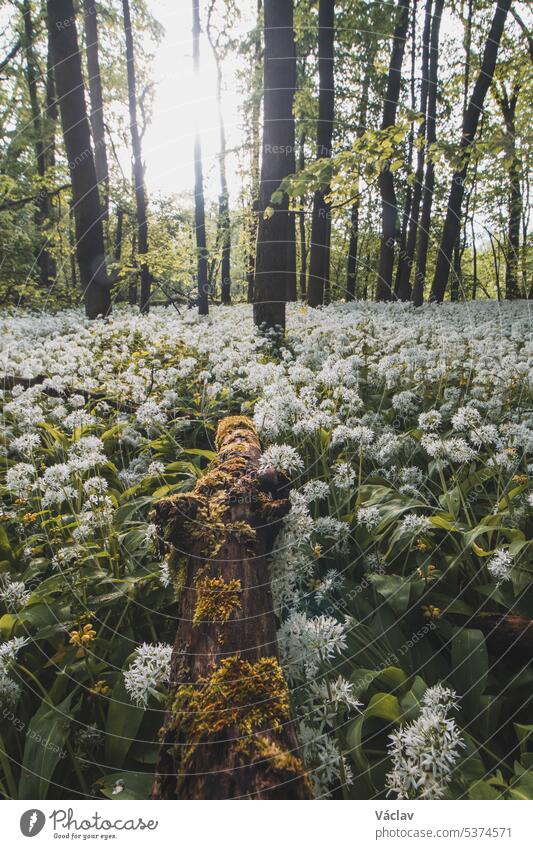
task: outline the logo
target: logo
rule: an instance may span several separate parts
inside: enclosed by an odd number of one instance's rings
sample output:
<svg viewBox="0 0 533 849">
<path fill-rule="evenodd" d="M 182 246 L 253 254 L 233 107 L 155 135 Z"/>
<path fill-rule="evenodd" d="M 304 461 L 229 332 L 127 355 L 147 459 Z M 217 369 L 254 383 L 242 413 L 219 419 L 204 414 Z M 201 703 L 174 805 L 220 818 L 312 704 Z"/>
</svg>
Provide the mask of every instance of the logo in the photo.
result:
<svg viewBox="0 0 533 849">
<path fill-rule="evenodd" d="M 22 814 L 20 821 L 20 830 L 25 837 L 33 837 L 39 834 L 45 825 L 46 819 L 45 815 L 40 809 L 30 809 Z"/>
</svg>

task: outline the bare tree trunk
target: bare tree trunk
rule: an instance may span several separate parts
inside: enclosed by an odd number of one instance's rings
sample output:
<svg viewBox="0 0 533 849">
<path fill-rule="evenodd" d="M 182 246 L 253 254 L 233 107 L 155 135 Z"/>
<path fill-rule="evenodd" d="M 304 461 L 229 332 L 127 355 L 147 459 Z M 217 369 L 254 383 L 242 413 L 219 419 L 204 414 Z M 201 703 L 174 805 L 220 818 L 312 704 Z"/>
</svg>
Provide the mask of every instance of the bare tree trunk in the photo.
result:
<svg viewBox="0 0 533 849">
<path fill-rule="evenodd" d="M 81 60 L 78 42 L 73 0 L 47 0 L 48 28 L 55 66 L 55 77 L 58 101 L 60 105 L 64 142 L 71 174 L 76 230 L 76 250 L 87 316 L 93 319 L 101 315 L 107 315 L 111 310 L 110 284 L 107 272 L 100 201 L 91 142 L 90 129 L 85 102 Z M 64 26 L 64 20 L 71 22 L 68 26 Z"/>
<path fill-rule="evenodd" d="M 468 170 L 468 164 L 480 117 L 482 113 L 486 95 L 492 82 L 501 38 L 509 9 L 512 0 L 498 0 L 484 51 L 480 70 L 463 122 L 462 135 L 460 145 L 462 153 L 462 167 L 454 173 L 448 203 L 447 213 L 441 239 L 431 293 L 431 300 L 439 302 L 443 301 L 449 277 L 452 251 L 460 228 L 462 203 L 464 195 L 464 188 Z"/>
<path fill-rule="evenodd" d="M 406 185 L 399 244 L 394 291 L 395 298 L 404 301 L 410 300 L 410 288 L 405 286 L 403 279 L 405 275 L 405 267 L 408 261 L 407 254 L 407 238 L 413 202 L 413 190 L 409 179 Z M 414 114 L 416 108 L 416 35 L 417 31 L 416 26 L 417 8 L 418 0 L 414 0 L 411 15 L 411 69 L 410 78 L 411 100 L 411 109 Z M 414 125 L 411 124 L 408 141 L 407 174 L 412 175 L 412 167 L 414 147 Z"/>
<path fill-rule="evenodd" d="M 99 56 L 98 13 L 96 3 L 92 0 L 83 0 L 87 58 L 88 84 L 90 99 L 90 120 L 94 149 L 96 173 L 102 199 L 102 204 L 105 218 L 107 219 L 109 211 L 109 173 L 105 134 L 104 111 Z"/>
<path fill-rule="evenodd" d="M 194 148 L 195 196 L 195 227 L 197 254 L 197 278 L 198 300 L 198 311 L 200 315 L 207 315 L 209 311 L 208 297 L 209 293 L 208 272 L 208 257 L 206 236 L 205 205 L 203 178 L 203 165 L 201 140 L 199 126 L 195 127 Z M 198 81 L 200 72 L 200 38 L 201 30 L 199 0 L 192 0 L 193 20 L 193 60 L 195 75 Z"/>
<path fill-rule="evenodd" d="M 39 71 L 33 45 L 34 35 L 31 7 L 29 0 L 23 0 L 22 6 L 24 26 L 24 42 L 26 61 L 26 73 L 33 126 L 33 140 L 38 176 L 41 182 L 35 216 L 35 221 L 41 243 L 36 256 L 39 273 L 39 282 L 41 286 L 49 288 L 54 283 L 57 271 L 56 265 L 47 248 L 46 228 L 48 224 L 50 215 L 50 202 L 47 188 L 44 184 L 47 171 L 47 156 L 48 120 L 42 113 L 39 101 L 38 86 Z"/>
<path fill-rule="evenodd" d="M 319 109 L 317 129 L 317 159 L 331 159 L 334 116 L 334 28 L 335 4 L 334 0 L 319 0 L 318 64 L 319 68 Z M 329 286 L 330 247 L 331 233 L 331 215 L 330 204 L 325 200 L 330 190 L 326 188 L 315 193 L 313 206 L 308 291 L 308 304 L 314 308 L 324 302 L 324 292 Z"/>
<path fill-rule="evenodd" d="M 399 259 L 399 274 L 397 292 L 399 300 L 409 300 L 412 294 L 411 287 L 411 273 L 414 262 L 417 239 L 425 164 L 425 148 L 427 120 L 429 81 L 430 45 L 432 22 L 433 0 L 426 0 L 423 35 L 422 40 L 422 51 L 420 97 L 420 112 L 424 118 L 419 126 L 418 139 L 417 158 L 409 226 L 405 248 L 404 257 Z"/>
<path fill-rule="evenodd" d="M 144 314 L 149 311 L 151 295 L 151 277 L 146 260 L 148 248 L 147 202 L 141 140 L 138 123 L 137 108 L 137 90 L 133 35 L 129 0 L 122 0 L 124 27 L 126 43 L 127 74 L 128 80 L 128 96 L 133 159 L 134 186 L 137 210 L 138 244 L 141 278 L 140 309 Z"/>
<path fill-rule="evenodd" d="M 305 197 L 300 197 L 300 210 L 298 214 L 300 249 L 300 296 L 305 299 L 307 292 L 307 263 L 308 253 L 305 220 Z M 305 167 L 305 144 L 306 138 L 304 130 L 300 136 L 299 151 L 299 170 L 303 171 Z"/>
<path fill-rule="evenodd" d="M 221 244 L 221 300 L 223 304 L 231 304 L 231 226 L 229 204 L 229 195 L 226 168 L 227 147 L 225 125 L 222 104 L 222 63 L 217 41 L 214 36 L 211 24 L 211 18 L 216 0 L 212 0 L 208 10 L 206 31 L 215 62 L 217 77 L 217 105 L 219 125 L 219 163 L 220 187 L 218 217 L 218 224 L 219 240 Z"/>
<path fill-rule="evenodd" d="M 520 166 L 516 146 L 516 109 L 522 82 L 517 80 L 509 97 L 503 83 L 497 94 L 497 99 L 504 119 L 505 131 L 510 159 L 509 176 L 509 190 L 505 279 L 506 299 L 512 300 L 520 297 L 519 272 L 520 264 L 519 260 L 520 252 L 520 230 L 522 214 L 522 194 L 520 176 Z"/>
<path fill-rule="evenodd" d="M 293 0 L 265 0 L 264 101 L 264 122 L 259 219 L 254 298 L 254 322 L 267 330 L 276 328 L 283 332 L 285 327 L 285 306 L 290 277 L 291 252 L 294 248 L 294 219 L 288 211 L 288 199 L 286 194 L 280 204 L 270 207 L 271 195 L 278 189 L 284 178 L 295 171 L 295 127 L 293 111 L 293 102 L 296 83 L 296 64 L 293 21 Z"/>
<path fill-rule="evenodd" d="M 254 297 L 255 265 L 256 257 L 259 211 L 260 175 L 261 164 L 260 159 L 261 136 L 260 125 L 261 103 L 262 96 L 254 97 L 251 121 L 252 153 L 252 213 L 249 237 L 249 246 L 246 275 L 247 285 L 247 303 L 253 303 Z M 255 71 L 259 72 L 262 53 L 261 26 L 263 11 L 263 0 L 257 0 L 256 35 L 254 42 L 254 59 Z"/>
<path fill-rule="evenodd" d="M 164 722 L 153 793 L 154 799 L 303 799 L 311 797 L 290 712 L 288 688 L 278 660 L 276 630 L 266 559 L 274 541 L 279 521 L 289 510 L 286 482 L 273 470 L 260 474 L 261 445 L 252 421 L 240 416 L 221 420 L 216 437 L 218 459 L 192 492 L 164 499 L 156 504 L 156 522 L 167 549 L 169 564 L 180 600 L 180 614 L 171 665 L 171 705 Z"/>
<path fill-rule="evenodd" d="M 398 212 L 393 173 L 387 163 L 380 172 L 379 181 L 382 209 L 382 229 L 376 293 L 376 299 L 386 301 L 392 299 L 392 282 L 395 247 L 398 236 Z M 401 76 L 409 19 L 409 0 L 397 0 L 396 21 L 383 111 L 382 130 L 386 130 L 395 125 L 401 85 Z"/>
<path fill-rule="evenodd" d="M 416 253 L 416 272 L 413 285 L 412 298 L 413 304 L 418 307 L 423 304 L 433 199 L 435 180 L 435 167 L 431 154 L 429 154 L 424 181 L 422 196 L 422 208 L 420 216 Z M 435 0 L 435 4 L 431 32 L 426 130 L 426 139 L 428 148 L 435 144 L 437 139 L 436 126 L 436 113 L 437 103 L 440 30 L 444 0 Z"/>
<path fill-rule="evenodd" d="M 358 171 L 356 187 L 357 195 L 351 209 L 350 224 L 350 236 L 348 252 L 346 278 L 346 301 L 353 301 L 356 296 L 358 268 L 359 232 L 360 192 L 360 175 Z M 356 134 L 358 139 L 366 132 L 371 74 L 376 51 L 374 39 L 368 47 L 368 58 L 362 85 L 360 114 Z"/>
</svg>

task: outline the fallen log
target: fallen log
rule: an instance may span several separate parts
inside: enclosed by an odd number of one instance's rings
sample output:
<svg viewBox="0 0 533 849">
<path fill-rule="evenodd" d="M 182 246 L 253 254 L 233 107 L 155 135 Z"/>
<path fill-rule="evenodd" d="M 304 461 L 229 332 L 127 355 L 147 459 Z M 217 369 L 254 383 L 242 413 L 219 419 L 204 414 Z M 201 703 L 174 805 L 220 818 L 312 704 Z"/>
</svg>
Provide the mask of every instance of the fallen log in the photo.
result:
<svg viewBox="0 0 533 849">
<path fill-rule="evenodd" d="M 276 631 L 266 559 L 273 544 L 279 523 L 289 509 L 287 480 L 271 469 L 260 472 L 261 445 L 252 421 L 240 416 L 223 419 L 217 430 L 217 459 L 193 491 L 163 499 L 155 507 L 156 520 L 180 605 L 180 617 L 172 655 L 170 700 L 160 738 L 161 744 L 152 795 L 153 799 L 305 799 L 311 796 L 291 715 L 288 688 L 278 659 Z"/>
<path fill-rule="evenodd" d="M 39 375 L 29 378 L 11 375 L 4 375 L 0 377 L 0 388 L 5 391 L 10 390 L 17 386 L 27 389 L 39 386 L 43 394 L 55 398 L 65 398 L 77 394 L 83 396 L 87 402 L 105 402 L 111 408 L 121 412 L 135 413 L 139 406 L 127 400 L 120 400 L 115 398 L 109 397 L 105 391 L 93 391 L 74 386 L 59 389 L 53 386 L 44 384 L 49 378 L 45 375 Z"/>
</svg>

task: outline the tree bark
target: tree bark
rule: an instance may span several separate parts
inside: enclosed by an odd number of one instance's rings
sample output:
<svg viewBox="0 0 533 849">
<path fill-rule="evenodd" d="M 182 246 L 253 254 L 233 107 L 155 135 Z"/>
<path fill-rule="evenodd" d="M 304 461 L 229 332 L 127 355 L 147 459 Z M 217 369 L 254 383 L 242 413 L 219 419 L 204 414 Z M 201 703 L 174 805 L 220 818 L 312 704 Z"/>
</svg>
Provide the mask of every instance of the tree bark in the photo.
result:
<svg viewBox="0 0 533 849">
<path fill-rule="evenodd" d="M 334 117 L 334 42 L 335 4 L 334 0 L 319 0 L 318 66 L 319 70 L 319 95 L 317 133 L 317 159 L 330 159 L 332 154 L 332 145 Z M 329 286 L 330 249 L 331 235 L 331 210 L 326 198 L 329 193 L 329 187 L 315 192 L 313 204 L 308 291 L 308 303 L 312 307 L 320 306 L 324 301 L 324 292 Z"/>
<path fill-rule="evenodd" d="M 207 17 L 207 33 L 215 64 L 217 76 L 217 106 L 219 126 L 219 166 L 220 186 L 218 216 L 218 225 L 219 239 L 221 246 L 221 303 L 226 304 L 231 303 L 231 227 L 229 201 L 229 194 L 226 167 L 227 148 L 225 124 L 222 105 L 222 61 L 219 51 L 217 42 L 213 34 L 211 23 L 211 18 L 216 0 L 211 0 Z"/>
<path fill-rule="evenodd" d="M 258 93 L 253 99 L 253 105 L 251 119 L 251 143 L 252 151 L 251 174 L 251 193 L 252 199 L 251 206 L 252 212 L 249 231 L 249 244 L 246 273 L 247 289 L 247 303 L 253 303 L 254 298 L 255 265 L 256 257 L 258 226 L 261 158 L 260 120 L 262 93 Z M 256 35 L 254 41 L 254 84 L 257 75 L 261 72 L 262 44 L 261 35 L 261 27 L 263 11 L 263 5 L 262 0 L 257 0 L 256 27 Z"/>
<path fill-rule="evenodd" d="M 429 81 L 430 45 L 432 22 L 433 0 L 426 0 L 422 41 L 422 49 L 420 99 L 420 107 L 419 111 L 423 118 L 418 130 L 418 143 L 416 167 L 408 231 L 404 255 L 399 261 L 399 272 L 397 293 L 399 300 L 409 300 L 412 294 L 411 279 L 411 272 L 414 264 L 424 176 L 426 152 L 425 144 L 426 139 Z M 442 7 L 442 1 L 438 6 Z M 440 15 L 436 8 L 436 14 Z"/>
<path fill-rule="evenodd" d="M 180 613 L 171 664 L 171 693 L 161 737 L 161 746 L 153 791 L 154 799 L 303 799 L 311 797 L 289 708 L 288 688 L 278 660 L 276 630 L 266 559 L 274 541 L 279 521 L 288 511 L 287 482 L 273 470 L 259 471 L 261 446 L 252 421 L 240 416 L 222 420 L 216 436 L 218 458 L 193 491 L 164 499 L 156 504 L 156 522 L 165 547 L 176 591 L 180 598 Z"/>
<path fill-rule="evenodd" d="M 34 40 L 34 34 L 31 7 L 29 0 L 23 0 L 22 8 L 24 27 L 24 43 L 26 62 L 26 73 L 33 127 L 33 141 L 38 175 L 40 183 L 38 200 L 36 205 L 35 222 L 41 244 L 37 251 L 36 258 L 39 271 L 39 282 L 41 286 L 49 288 L 53 285 L 56 275 L 56 265 L 47 248 L 47 242 L 46 229 L 50 214 L 50 205 L 49 194 L 45 183 L 47 171 L 47 153 L 46 146 L 48 121 L 43 116 L 39 100 L 38 86 L 39 70 L 33 44 Z"/>
<path fill-rule="evenodd" d="M 392 280 L 394 264 L 395 245 L 398 237 L 398 212 L 393 173 L 388 164 L 380 172 L 379 181 L 382 209 L 382 227 L 376 296 L 377 300 L 392 300 Z M 387 82 L 382 123 L 382 130 L 387 130 L 395 125 L 401 85 L 401 76 L 409 19 L 409 0 L 398 0 L 392 50 Z"/>
<path fill-rule="evenodd" d="M 300 197 L 300 209 L 298 215 L 300 250 L 300 275 L 299 286 L 302 299 L 306 298 L 307 292 L 307 266 L 308 252 L 305 221 L 305 197 Z M 305 145 L 306 137 L 304 132 L 300 135 L 299 150 L 299 171 L 303 171 L 305 167 Z"/>
<path fill-rule="evenodd" d="M 96 173 L 102 199 L 102 204 L 105 218 L 107 219 L 109 210 L 109 173 L 105 135 L 104 110 L 99 55 L 98 15 L 96 3 L 92 0 L 83 0 L 87 58 L 88 83 L 90 102 L 90 121 L 94 148 Z"/>
<path fill-rule="evenodd" d="M 145 314 L 149 311 L 151 295 L 151 275 L 146 260 L 148 244 L 147 199 L 146 193 L 141 140 L 138 123 L 137 110 L 137 87 L 133 35 L 129 0 L 122 0 L 126 50 L 130 128 L 132 145 L 134 186 L 137 212 L 138 248 L 141 276 L 140 311 Z"/>
<path fill-rule="evenodd" d="M 483 55 L 481 66 L 468 107 L 464 116 L 460 149 L 462 165 L 453 175 L 446 216 L 439 249 L 431 293 L 431 301 L 443 302 L 449 277 L 453 247 L 460 229 L 461 213 L 465 182 L 468 171 L 468 162 L 486 96 L 492 82 L 501 38 L 509 9 L 512 0 L 498 0 Z"/>
<path fill-rule="evenodd" d="M 76 233 L 76 250 L 87 316 L 92 319 L 109 314 L 111 307 L 110 284 L 107 272 L 101 210 L 90 132 L 84 93 L 81 59 L 78 42 L 73 0 L 47 0 L 48 27 L 55 65 L 55 80 L 61 114 L 64 142 L 71 175 Z"/>
<path fill-rule="evenodd" d="M 352 301 L 356 298 L 358 267 L 359 235 L 360 189 L 360 175 L 358 171 L 356 189 L 357 195 L 351 209 L 350 222 L 350 236 L 347 261 L 346 284 L 346 301 Z M 366 132 L 371 74 L 375 55 L 375 39 L 368 47 L 369 53 L 362 85 L 360 113 L 356 135 L 359 139 Z"/>
<path fill-rule="evenodd" d="M 422 205 L 416 250 L 416 271 L 413 286 L 412 297 L 413 305 L 417 307 L 423 304 L 433 199 L 435 180 L 435 166 L 430 152 L 428 157 L 422 195 Z M 435 5 L 431 30 L 426 131 L 426 141 L 428 150 L 437 141 L 436 125 L 436 116 L 438 85 L 440 30 L 444 0 L 435 0 Z"/>
<path fill-rule="evenodd" d="M 195 204 L 195 229 L 197 252 L 197 275 L 198 311 L 200 315 L 207 315 L 209 311 L 208 297 L 209 293 L 208 270 L 208 257 L 206 235 L 204 187 L 203 183 L 203 166 L 201 141 L 199 127 L 196 125 L 194 139 Z M 195 77 L 199 81 L 200 67 L 200 38 L 201 30 L 199 0 L 192 0 L 193 24 L 192 34 L 193 38 L 193 62 Z"/>
<path fill-rule="evenodd" d="M 288 198 L 285 194 L 280 204 L 270 207 L 271 197 L 286 177 L 295 171 L 295 128 L 293 104 L 296 81 L 296 63 L 293 21 L 293 0 L 265 0 L 264 11 L 265 20 L 264 25 L 265 42 L 264 53 L 264 123 L 257 249 L 255 269 L 254 320 L 257 326 L 284 331 L 286 295 L 290 284 L 290 265 L 295 235 L 294 220 L 288 210 Z"/>
<path fill-rule="evenodd" d="M 520 165 L 516 145 L 516 110 L 521 83 L 517 81 L 509 97 L 503 84 L 502 91 L 497 93 L 497 99 L 504 119 L 505 133 L 508 145 L 508 152 L 511 160 L 509 170 L 509 190 L 505 280 L 506 298 L 511 301 L 520 297 L 519 273 L 520 235 L 522 212 L 522 195 L 520 175 Z"/>
</svg>

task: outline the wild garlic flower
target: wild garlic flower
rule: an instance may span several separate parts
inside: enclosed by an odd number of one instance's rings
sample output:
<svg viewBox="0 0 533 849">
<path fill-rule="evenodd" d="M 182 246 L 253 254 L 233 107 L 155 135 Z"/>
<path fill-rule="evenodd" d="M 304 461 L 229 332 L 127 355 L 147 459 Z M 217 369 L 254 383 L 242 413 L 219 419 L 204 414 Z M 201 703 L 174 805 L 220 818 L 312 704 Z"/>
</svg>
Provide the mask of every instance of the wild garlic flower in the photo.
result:
<svg viewBox="0 0 533 849">
<path fill-rule="evenodd" d="M 346 636 L 348 624 L 339 622 L 331 616 L 324 615 L 308 618 L 306 614 L 296 611 L 291 614 L 282 624 L 278 632 L 278 639 L 283 665 L 289 681 L 296 683 L 305 681 L 315 675 L 323 661 L 331 659 L 336 653 L 347 647 Z"/>
<path fill-rule="evenodd" d="M 390 735 L 389 751 L 392 761 L 392 768 L 385 779 L 389 794 L 393 794 L 399 799 L 439 799 L 443 797 L 451 780 L 454 767 L 460 756 L 460 749 L 464 744 L 454 719 L 448 717 L 448 713 L 457 706 L 457 698 L 455 692 L 439 684 L 425 692 L 420 718 L 404 725 Z"/>
<path fill-rule="evenodd" d="M 296 449 L 289 445 L 283 444 L 275 444 L 268 447 L 263 453 L 259 465 L 259 471 L 271 468 L 288 475 L 303 470 L 304 465 L 302 460 Z"/>
<path fill-rule="evenodd" d="M 30 596 L 30 591 L 26 589 L 24 582 L 19 580 L 11 581 L 5 575 L 3 580 L 0 584 L 0 598 L 4 603 L 6 607 L 9 611 L 17 611 L 25 605 Z"/>
<path fill-rule="evenodd" d="M 124 674 L 124 685 L 132 701 L 143 708 L 147 708 L 149 696 L 157 692 L 157 688 L 169 681 L 170 677 L 170 667 L 172 651 L 172 646 L 167 644 L 149 644 L 145 643 L 136 648 L 134 660 Z"/>
<path fill-rule="evenodd" d="M 488 572 L 495 581 L 497 586 L 499 586 L 504 582 L 511 580 L 511 569 L 513 562 L 513 557 L 509 552 L 503 549 L 497 549 L 487 563 Z"/>
<path fill-rule="evenodd" d="M 335 487 L 339 490 L 343 491 L 352 489 L 356 479 L 355 471 L 350 467 L 348 463 L 337 463 L 333 469 L 332 480 Z"/>
<path fill-rule="evenodd" d="M 380 512 L 377 506 L 371 506 L 367 507 L 362 507 L 358 509 L 356 516 L 357 524 L 365 527 L 367 531 L 370 531 L 377 527 L 380 521 Z"/>
<path fill-rule="evenodd" d="M 418 423 L 421 430 L 426 431 L 435 431 L 440 427 L 442 420 L 442 416 L 438 410 L 432 410 L 420 414 L 418 418 Z"/>
</svg>

